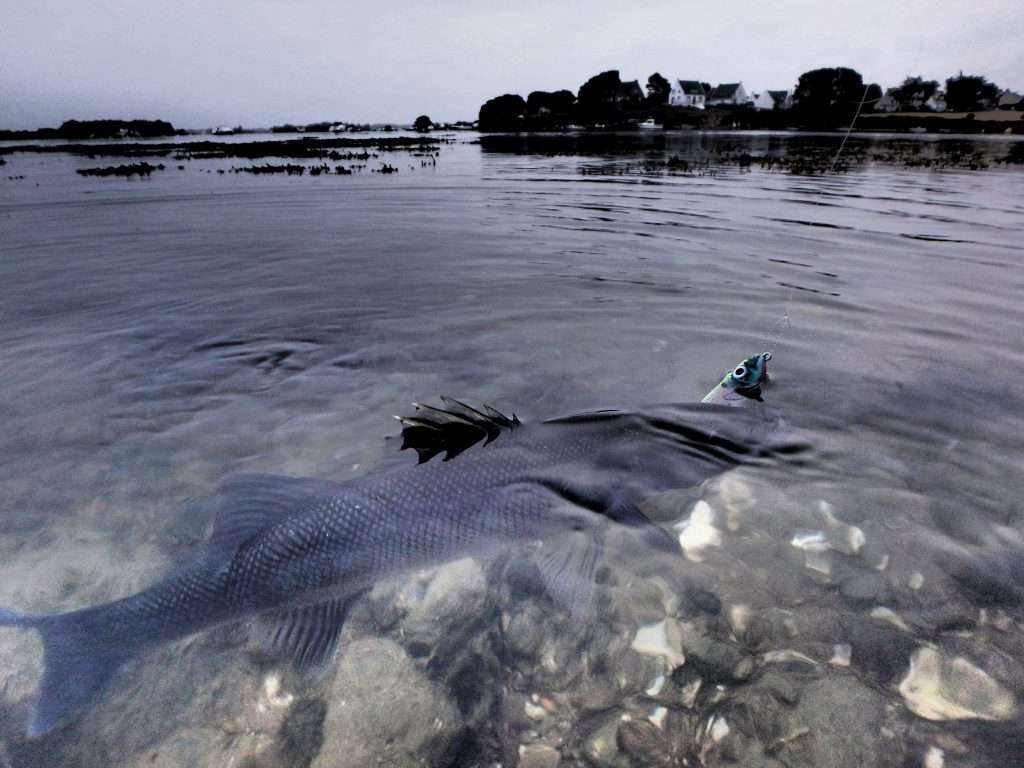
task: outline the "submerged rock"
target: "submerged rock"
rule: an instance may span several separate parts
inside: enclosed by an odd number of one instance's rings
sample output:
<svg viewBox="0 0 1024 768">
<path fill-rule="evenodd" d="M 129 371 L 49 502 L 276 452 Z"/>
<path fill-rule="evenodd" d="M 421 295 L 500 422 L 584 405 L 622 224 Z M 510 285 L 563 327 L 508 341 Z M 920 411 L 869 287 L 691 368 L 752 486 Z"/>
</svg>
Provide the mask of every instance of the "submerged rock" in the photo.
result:
<svg viewBox="0 0 1024 768">
<path fill-rule="evenodd" d="M 431 647 L 456 641 L 475 628 L 484 617 L 488 607 L 488 594 L 486 577 L 480 565 L 472 558 L 465 558 L 407 577 L 381 582 L 368 595 L 368 609 L 375 623 L 383 629 L 390 629 L 399 623 L 402 637 L 408 642 Z"/>
<path fill-rule="evenodd" d="M 720 640 L 705 631 L 701 631 L 693 624 L 687 624 L 682 626 L 682 645 L 686 650 L 691 663 L 701 674 L 707 682 L 736 682 L 745 680 L 750 677 L 754 669 L 754 661 L 748 654 L 730 643 Z"/>
<path fill-rule="evenodd" d="M 993 720 L 1009 720 L 1015 716 L 1017 708 L 1014 696 L 985 672 L 962 657 L 947 658 L 934 648 L 922 647 L 912 654 L 908 674 L 900 683 L 899 690 L 911 711 L 923 718 L 937 721 L 970 719 Z"/>
<path fill-rule="evenodd" d="M 716 524 L 717 518 L 713 509 L 706 501 L 700 500 L 694 506 L 689 518 L 675 527 L 679 532 L 679 543 L 687 559 L 693 562 L 703 562 L 705 550 L 711 547 L 720 546 L 722 542 L 721 533 Z"/>
<path fill-rule="evenodd" d="M 336 674 L 327 693 L 327 710 L 323 724 L 323 745 L 312 768 L 361 768 L 374 765 L 444 765 L 453 753 L 463 726 L 462 718 L 445 690 L 427 677 L 399 645 L 387 639 L 370 638 L 354 641 L 341 653 Z"/>
<path fill-rule="evenodd" d="M 856 605 L 863 605 L 870 604 L 884 598 L 887 587 L 885 579 L 876 572 L 869 571 L 857 573 L 846 579 L 840 585 L 840 594 L 850 602 Z"/>
<path fill-rule="evenodd" d="M 803 689 L 793 717 L 793 736 L 802 728 L 808 729 L 805 734 L 785 741 L 784 752 L 787 765 L 828 766 L 832 768 L 854 768 L 892 766 L 901 765 L 901 757 L 881 735 L 885 721 L 885 698 L 850 677 L 829 677 L 812 682 Z"/>
<path fill-rule="evenodd" d="M 629 756 L 640 765 L 651 766 L 668 765 L 670 758 L 670 743 L 662 728 L 648 720 L 630 720 L 622 723 L 619 728 L 617 734 L 618 746 L 621 751 Z"/>
<path fill-rule="evenodd" d="M 591 733 L 586 739 L 583 745 L 584 756 L 589 764 L 597 768 L 602 768 L 615 765 L 619 754 L 619 749 L 617 735 L 621 721 L 619 715 L 613 715 Z"/>
<path fill-rule="evenodd" d="M 519 768 L 558 768 L 561 758 L 559 751 L 553 747 L 541 744 L 522 745 L 518 750 Z"/>
<path fill-rule="evenodd" d="M 637 631 L 631 647 L 640 654 L 663 657 L 672 668 L 682 665 L 686 659 L 683 651 L 681 630 L 677 621 L 667 618 L 659 622 L 642 626 Z"/>
</svg>

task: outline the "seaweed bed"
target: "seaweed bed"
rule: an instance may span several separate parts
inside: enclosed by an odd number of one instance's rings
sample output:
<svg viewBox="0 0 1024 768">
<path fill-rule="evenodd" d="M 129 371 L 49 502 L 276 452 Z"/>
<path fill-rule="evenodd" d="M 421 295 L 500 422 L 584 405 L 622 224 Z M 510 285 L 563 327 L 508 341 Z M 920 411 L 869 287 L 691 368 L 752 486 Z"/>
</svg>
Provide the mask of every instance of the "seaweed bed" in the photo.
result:
<svg viewBox="0 0 1024 768">
<path fill-rule="evenodd" d="M 376 138 L 308 138 L 280 141 L 227 142 L 209 141 L 186 142 L 132 143 L 116 142 L 100 144 L 28 144 L 0 147 L 0 155 L 22 152 L 47 153 L 63 153 L 91 157 L 166 157 L 173 153 L 176 159 L 208 159 L 237 158 L 252 159 L 273 157 L 296 159 L 349 159 L 353 149 L 363 149 L 354 159 L 365 159 L 370 148 L 379 152 L 396 151 L 426 151 L 453 140 L 436 137 L 380 137 Z M 350 150 L 343 154 L 340 149 Z"/>
<path fill-rule="evenodd" d="M 99 177 L 118 176 L 129 177 L 136 175 L 143 177 L 149 177 L 153 171 L 166 169 L 164 164 L 152 165 L 146 162 L 124 165 L 79 169 L 75 172 L 82 176 L 94 176 Z"/>
</svg>

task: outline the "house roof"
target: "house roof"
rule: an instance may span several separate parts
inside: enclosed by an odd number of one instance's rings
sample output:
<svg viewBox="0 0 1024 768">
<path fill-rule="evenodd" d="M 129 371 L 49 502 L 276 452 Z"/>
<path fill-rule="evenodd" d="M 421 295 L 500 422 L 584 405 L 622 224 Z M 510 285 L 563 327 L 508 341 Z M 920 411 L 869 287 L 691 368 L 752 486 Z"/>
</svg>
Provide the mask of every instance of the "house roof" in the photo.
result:
<svg viewBox="0 0 1024 768">
<path fill-rule="evenodd" d="M 787 99 L 790 93 L 786 90 L 770 90 L 766 92 L 772 98 L 776 105 L 785 105 Z"/>
<path fill-rule="evenodd" d="M 708 97 L 713 99 L 720 98 L 724 99 L 729 98 L 733 98 L 740 87 L 742 83 L 729 83 L 727 84 L 720 84 L 713 88 Z"/>
<path fill-rule="evenodd" d="M 685 95 L 706 95 L 706 91 L 699 81 L 677 80 L 679 87 Z"/>
<path fill-rule="evenodd" d="M 999 106 L 1012 106 L 1021 102 L 1022 98 L 1021 94 L 1012 91 L 1007 89 L 1000 93 L 997 102 Z"/>
</svg>

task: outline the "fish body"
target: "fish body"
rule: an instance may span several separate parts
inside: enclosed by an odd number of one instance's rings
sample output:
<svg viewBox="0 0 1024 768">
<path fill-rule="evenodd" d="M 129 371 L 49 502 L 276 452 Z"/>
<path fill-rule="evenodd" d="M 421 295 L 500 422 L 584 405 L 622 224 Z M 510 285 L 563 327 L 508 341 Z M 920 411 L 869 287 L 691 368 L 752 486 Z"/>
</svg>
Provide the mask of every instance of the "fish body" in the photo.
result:
<svg viewBox="0 0 1024 768">
<path fill-rule="evenodd" d="M 350 601 L 383 577 L 469 555 L 482 555 L 530 541 L 558 541 L 537 564 L 552 596 L 572 611 L 589 599 L 603 531 L 614 525 L 625 526 L 654 548 L 678 552 L 675 538 L 643 516 L 638 506 L 648 494 L 694 485 L 737 464 L 792 449 L 793 443 L 778 435 L 778 420 L 770 412 L 703 405 L 666 405 L 635 411 L 601 411 L 531 424 L 500 425 L 501 438 L 467 451 L 456 460 L 387 467 L 344 483 L 274 476 L 242 476 L 226 483 L 217 495 L 217 508 L 207 551 L 199 561 L 145 590 L 107 604 L 56 615 L 30 616 L 0 609 L 0 624 L 38 629 L 44 644 L 44 672 L 37 704 L 28 727 L 29 735 L 39 736 L 70 720 L 110 679 L 124 662 L 149 648 L 222 624 L 257 617 L 264 648 L 306 670 L 319 670 L 330 661 Z"/>
</svg>

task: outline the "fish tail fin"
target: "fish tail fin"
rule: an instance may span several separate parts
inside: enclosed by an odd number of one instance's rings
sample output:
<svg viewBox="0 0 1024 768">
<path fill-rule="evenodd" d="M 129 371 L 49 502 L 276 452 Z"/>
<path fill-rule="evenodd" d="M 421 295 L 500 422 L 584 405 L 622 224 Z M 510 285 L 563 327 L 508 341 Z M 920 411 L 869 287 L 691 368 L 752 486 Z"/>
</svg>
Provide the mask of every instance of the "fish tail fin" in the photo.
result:
<svg viewBox="0 0 1024 768">
<path fill-rule="evenodd" d="M 44 667 L 38 698 L 28 725 L 27 734 L 30 738 L 37 738 L 66 723 L 94 696 L 106 687 L 120 666 L 132 655 L 132 651 L 114 645 L 98 631 L 102 625 L 97 619 L 95 609 L 55 615 L 31 616 L 0 609 L 0 626 L 12 626 L 36 629 L 40 634 L 44 651 Z"/>
</svg>

